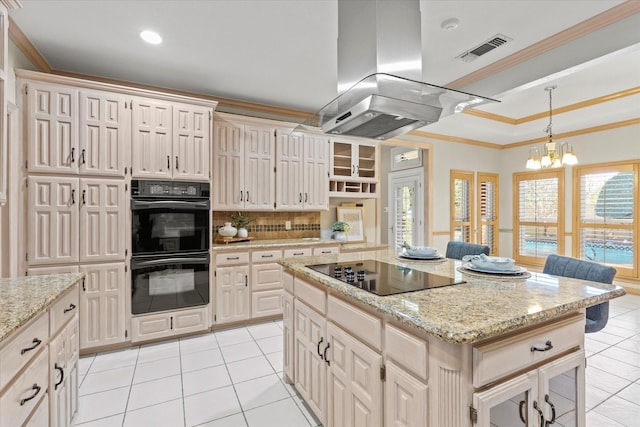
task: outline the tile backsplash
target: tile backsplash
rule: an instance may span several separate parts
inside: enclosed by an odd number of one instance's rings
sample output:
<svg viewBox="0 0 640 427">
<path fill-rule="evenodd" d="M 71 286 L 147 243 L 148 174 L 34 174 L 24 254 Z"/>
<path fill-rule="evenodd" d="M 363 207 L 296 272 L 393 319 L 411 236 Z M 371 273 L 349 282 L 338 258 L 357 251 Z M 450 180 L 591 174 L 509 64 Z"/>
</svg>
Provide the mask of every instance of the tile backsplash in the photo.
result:
<svg viewBox="0 0 640 427">
<path fill-rule="evenodd" d="M 320 237 L 320 212 L 244 212 L 246 215 L 256 220 L 249 224 L 247 228 L 250 236 L 260 240 L 271 239 L 287 239 L 311 237 Z M 217 233 L 218 228 L 223 226 L 225 222 L 230 222 L 231 211 L 214 211 L 212 215 L 212 229 L 214 233 Z M 286 223 L 289 220 L 291 224 L 291 229 L 286 231 Z"/>
</svg>

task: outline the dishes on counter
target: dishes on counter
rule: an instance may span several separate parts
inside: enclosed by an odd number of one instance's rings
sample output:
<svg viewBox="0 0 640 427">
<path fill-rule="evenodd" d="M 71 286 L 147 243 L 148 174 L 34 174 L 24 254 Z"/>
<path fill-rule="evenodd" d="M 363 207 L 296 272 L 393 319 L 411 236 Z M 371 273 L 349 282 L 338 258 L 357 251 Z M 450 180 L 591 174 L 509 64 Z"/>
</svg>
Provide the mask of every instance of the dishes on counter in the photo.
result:
<svg viewBox="0 0 640 427">
<path fill-rule="evenodd" d="M 463 257 L 462 260 L 471 263 L 476 268 L 487 270 L 492 272 L 501 271 L 513 271 L 515 267 L 515 260 L 510 258 L 490 256 L 483 254 L 478 255 L 468 255 Z"/>
<path fill-rule="evenodd" d="M 414 260 L 441 260 L 445 259 L 442 255 L 436 252 L 434 254 L 430 255 L 412 255 L 407 252 L 402 252 L 404 253 L 399 254 L 398 257 L 403 259 Z"/>
<path fill-rule="evenodd" d="M 463 263 L 462 268 L 470 271 L 488 274 L 503 275 L 507 275 L 516 276 L 525 274 L 527 272 L 526 268 L 521 267 L 517 266 L 513 266 L 508 269 L 497 269 L 489 267 L 490 268 L 477 266 L 470 262 L 468 262 L 464 264 Z"/>
<path fill-rule="evenodd" d="M 431 247 L 421 246 L 414 246 L 407 244 L 405 241 L 402 246 L 404 250 L 403 254 L 413 257 L 422 257 L 419 259 L 424 259 L 424 257 L 441 257 L 437 253 L 437 249 Z"/>
</svg>

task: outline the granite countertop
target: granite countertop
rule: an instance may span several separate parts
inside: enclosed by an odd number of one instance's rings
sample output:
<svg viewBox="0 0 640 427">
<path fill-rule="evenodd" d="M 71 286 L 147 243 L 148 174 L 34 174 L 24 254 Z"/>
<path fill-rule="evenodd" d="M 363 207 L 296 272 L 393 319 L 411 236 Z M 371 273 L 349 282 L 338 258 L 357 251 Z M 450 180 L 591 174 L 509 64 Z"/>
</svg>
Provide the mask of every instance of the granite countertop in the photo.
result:
<svg viewBox="0 0 640 427">
<path fill-rule="evenodd" d="M 281 247 L 295 247 L 306 246 L 329 245 L 340 245 L 341 242 L 332 239 L 310 238 L 298 238 L 296 239 L 284 239 L 262 240 L 255 240 L 225 244 L 213 244 L 211 249 L 214 251 L 224 251 L 238 249 L 261 249 Z"/>
<path fill-rule="evenodd" d="M 472 343 L 555 318 L 569 312 L 622 296 L 627 292 L 619 286 L 585 281 L 533 272 L 529 278 L 499 277 L 480 277 L 461 273 L 458 269 L 464 262 L 456 260 L 430 261 L 412 261 L 398 258 L 394 249 L 356 253 L 308 257 L 290 258 L 279 261 L 283 266 L 302 276 L 324 285 L 330 293 L 338 294 L 368 306 L 385 316 L 390 317 L 408 326 L 447 342 L 459 344 Z M 305 267 L 307 265 L 336 262 L 351 262 L 365 259 L 372 259 L 466 281 L 466 283 L 445 287 L 381 297 Z"/>
<path fill-rule="evenodd" d="M 72 286 L 80 281 L 85 277 L 84 273 L 29 276 L 6 279 L 0 279 L 0 343 L 11 336 L 10 335 L 31 319 L 48 308 L 51 303 L 59 296 Z"/>
</svg>

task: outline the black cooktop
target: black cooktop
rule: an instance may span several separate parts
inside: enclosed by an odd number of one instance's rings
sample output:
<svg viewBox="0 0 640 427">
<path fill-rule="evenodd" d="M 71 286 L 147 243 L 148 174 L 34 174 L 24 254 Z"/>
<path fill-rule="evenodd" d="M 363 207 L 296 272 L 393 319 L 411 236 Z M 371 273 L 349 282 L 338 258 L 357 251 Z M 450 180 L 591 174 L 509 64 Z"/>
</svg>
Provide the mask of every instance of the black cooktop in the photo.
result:
<svg viewBox="0 0 640 427">
<path fill-rule="evenodd" d="M 420 271 L 410 268 L 373 260 L 366 260 L 355 262 L 347 262 L 311 265 L 307 267 L 346 283 L 380 296 L 384 296 L 435 288 L 465 283 L 464 281 L 432 273 Z"/>
</svg>

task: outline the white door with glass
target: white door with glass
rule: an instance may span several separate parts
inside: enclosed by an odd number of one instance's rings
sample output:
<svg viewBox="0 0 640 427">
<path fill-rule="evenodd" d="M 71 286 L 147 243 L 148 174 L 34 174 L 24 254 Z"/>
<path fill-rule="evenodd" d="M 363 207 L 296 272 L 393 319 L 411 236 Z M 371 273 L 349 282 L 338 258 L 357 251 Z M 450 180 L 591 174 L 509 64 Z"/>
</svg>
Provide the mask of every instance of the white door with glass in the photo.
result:
<svg viewBox="0 0 640 427">
<path fill-rule="evenodd" d="M 405 242 L 411 245 L 423 245 L 424 228 L 423 213 L 423 173 L 421 169 L 411 170 L 389 173 L 389 244 L 396 248 Z"/>
</svg>

